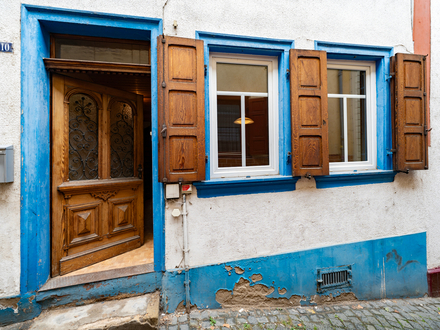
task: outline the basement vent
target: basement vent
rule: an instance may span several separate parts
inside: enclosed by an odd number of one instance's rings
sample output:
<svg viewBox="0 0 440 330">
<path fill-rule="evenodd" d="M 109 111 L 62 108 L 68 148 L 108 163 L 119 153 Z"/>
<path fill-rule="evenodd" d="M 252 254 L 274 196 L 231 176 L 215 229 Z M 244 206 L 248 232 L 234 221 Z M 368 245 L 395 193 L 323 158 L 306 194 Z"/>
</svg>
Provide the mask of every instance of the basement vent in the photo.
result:
<svg viewBox="0 0 440 330">
<path fill-rule="evenodd" d="M 349 266 L 344 266 L 318 269 L 317 276 L 318 274 L 317 283 L 317 291 L 321 292 L 333 289 L 341 288 L 351 286 L 351 280 L 352 276 L 351 271 L 351 265 L 347 265 Z"/>
</svg>

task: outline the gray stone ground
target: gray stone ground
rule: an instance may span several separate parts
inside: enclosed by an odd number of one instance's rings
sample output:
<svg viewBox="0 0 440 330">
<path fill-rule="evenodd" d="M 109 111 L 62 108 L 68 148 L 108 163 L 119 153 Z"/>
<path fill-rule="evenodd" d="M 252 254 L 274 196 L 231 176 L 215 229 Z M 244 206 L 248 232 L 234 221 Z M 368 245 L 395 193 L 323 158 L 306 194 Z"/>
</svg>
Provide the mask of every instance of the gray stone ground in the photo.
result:
<svg viewBox="0 0 440 330">
<path fill-rule="evenodd" d="M 193 311 L 189 315 L 182 313 L 162 314 L 159 323 L 159 330 L 219 329 L 225 330 L 236 329 L 244 330 L 259 329 L 284 329 L 288 330 L 297 329 L 366 329 L 370 330 L 379 329 L 440 329 L 440 298 L 422 298 L 418 299 L 402 299 L 358 302 L 320 306 L 307 306 L 290 308 L 228 309 Z"/>
</svg>

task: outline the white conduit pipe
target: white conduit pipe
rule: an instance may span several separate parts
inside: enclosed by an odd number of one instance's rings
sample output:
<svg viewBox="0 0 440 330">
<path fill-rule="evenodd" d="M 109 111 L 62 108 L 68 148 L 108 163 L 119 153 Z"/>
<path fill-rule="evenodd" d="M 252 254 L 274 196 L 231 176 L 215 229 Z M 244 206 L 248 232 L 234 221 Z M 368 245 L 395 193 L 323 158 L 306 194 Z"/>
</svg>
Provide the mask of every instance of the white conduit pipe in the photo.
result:
<svg viewBox="0 0 440 330">
<path fill-rule="evenodd" d="M 186 310 L 188 314 L 190 311 L 190 286 L 189 273 L 188 256 L 189 252 L 188 245 L 188 230 L 187 211 L 186 196 L 184 193 L 183 197 L 183 201 L 182 206 L 183 210 L 182 214 L 183 222 L 183 247 L 184 257 L 185 279 L 184 284 L 185 288 L 186 304 Z"/>
</svg>

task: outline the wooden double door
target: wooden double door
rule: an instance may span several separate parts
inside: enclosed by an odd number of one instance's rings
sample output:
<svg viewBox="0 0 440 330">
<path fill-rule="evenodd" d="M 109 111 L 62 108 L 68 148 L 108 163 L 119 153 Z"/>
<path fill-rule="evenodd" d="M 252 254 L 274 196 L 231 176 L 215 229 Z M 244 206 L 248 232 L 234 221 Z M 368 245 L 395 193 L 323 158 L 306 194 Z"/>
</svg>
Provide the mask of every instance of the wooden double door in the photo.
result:
<svg viewBox="0 0 440 330">
<path fill-rule="evenodd" d="M 143 184 L 142 175 L 143 153 L 143 113 L 142 108 L 143 96 L 75 79 L 65 76 L 53 74 L 52 79 L 52 201 L 52 276 L 62 275 L 139 247 L 143 244 Z"/>
</svg>

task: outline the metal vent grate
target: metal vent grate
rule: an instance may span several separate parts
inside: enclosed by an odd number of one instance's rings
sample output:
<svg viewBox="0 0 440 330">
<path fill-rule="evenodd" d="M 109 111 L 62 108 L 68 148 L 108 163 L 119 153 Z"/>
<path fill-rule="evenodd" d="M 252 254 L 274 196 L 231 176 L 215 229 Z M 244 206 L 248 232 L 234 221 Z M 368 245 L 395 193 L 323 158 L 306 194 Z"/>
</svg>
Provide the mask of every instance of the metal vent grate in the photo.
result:
<svg viewBox="0 0 440 330">
<path fill-rule="evenodd" d="M 343 271 L 333 272 L 325 274 L 322 275 L 322 285 L 324 286 L 331 285 L 335 285 L 344 283 L 348 283 L 348 272 L 349 271 L 345 270 Z"/>
<path fill-rule="evenodd" d="M 344 266 L 318 269 L 317 276 L 318 274 L 317 283 L 317 288 L 318 292 L 321 292 L 327 290 L 349 286 L 351 285 L 351 280 L 352 276 L 351 269 L 351 265 L 347 265 L 349 266 Z"/>
</svg>

